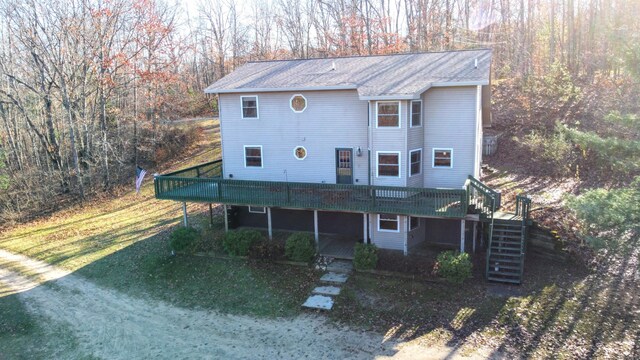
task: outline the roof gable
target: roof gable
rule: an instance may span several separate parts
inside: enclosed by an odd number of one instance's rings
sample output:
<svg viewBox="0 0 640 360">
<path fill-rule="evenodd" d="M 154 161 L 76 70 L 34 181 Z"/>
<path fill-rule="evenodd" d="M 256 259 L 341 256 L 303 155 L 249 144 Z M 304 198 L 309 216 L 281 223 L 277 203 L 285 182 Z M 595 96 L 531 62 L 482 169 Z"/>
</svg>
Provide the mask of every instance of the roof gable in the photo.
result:
<svg viewBox="0 0 640 360">
<path fill-rule="evenodd" d="M 205 89 L 207 93 L 267 92 L 276 91 L 317 90 L 357 89 L 361 99 L 392 98 L 402 99 L 418 98 L 422 92 L 433 86 L 485 85 L 489 83 L 491 55 L 490 49 L 472 50 L 372 56 L 252 62 L 247 63 Z"/>
</svg>

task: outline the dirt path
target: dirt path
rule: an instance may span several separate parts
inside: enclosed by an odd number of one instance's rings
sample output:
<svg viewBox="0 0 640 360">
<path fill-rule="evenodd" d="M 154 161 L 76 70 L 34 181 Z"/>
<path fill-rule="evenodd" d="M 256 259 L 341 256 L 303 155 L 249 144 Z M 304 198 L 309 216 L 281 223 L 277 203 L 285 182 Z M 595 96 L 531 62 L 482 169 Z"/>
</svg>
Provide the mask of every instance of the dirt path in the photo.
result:
<svg viewBox="0 0 640 360">
<path fill-rule="evenodd" d="M 68 326 L 77 338 L 82 352 L 101 358 L 118 359 L 145 358 L 199 358 L 251 359 L 258 358 L 299 359 L 303 358 L 328 359 L 416 358 L 441 358 L 451 354 L 448 348 L 428 352 L 411 346 L 401 346 L 385 339 L 380 335 L 337 328 L 326 323 L 322 317 L 309 315 L 283 320 L 259 319 L 241 316 L 224 315 L 213 312 L 180 308 L 160 302 L 134 298 L 112 290 L 100 287 L 80 277 L 38 261 L 0 250 L 0 280 L 19 293 L 31 313 L 46 317 L 52 322 Z M 49 281 L 48 285 L 40 285 L 45 281 Z"/>
</svg>

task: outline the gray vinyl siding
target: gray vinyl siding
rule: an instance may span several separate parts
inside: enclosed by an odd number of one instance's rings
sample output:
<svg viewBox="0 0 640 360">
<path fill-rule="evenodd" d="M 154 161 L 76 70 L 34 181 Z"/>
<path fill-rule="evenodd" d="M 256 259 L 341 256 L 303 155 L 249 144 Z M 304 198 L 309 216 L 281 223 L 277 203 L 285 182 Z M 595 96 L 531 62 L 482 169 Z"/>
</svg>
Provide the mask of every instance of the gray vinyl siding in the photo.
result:
<svg viewBox="0 0 640 360">
<path fill-rule="evenodd" d="M 240 94 L 219 94 L 219 101 L 225 178 L 253 180 L 330 183 L 336 183 L 336 171 L 335 148 L 353 148 L 353 184 L 368 184 L 367 129 L 367 102 L 359 100 L 357 92 L 352 90 L 340 91 L 286 92 L 278 92 L 251 94 L 241 94 L 245 96 L 258 95 L 258 119 L 241 119 L 241 111 Z M 244 145 L 262 145 L 263 168 L 244 168 L 244 149 Z M 307 99 L 307 108 L 301 113 L 294 113 L 290 107 L 290 98 L 296 94 L 301 94 Z M 296 146 L 305 146 L 308 156 L 303 160 L 295 159 L 293 151 Z M 360 146 L 363 156 L 356 156 L 356 150 Z"/>
<path fill-rule="evenodd" d="M 469 175 L 473 175 L 475 166 L 477 105 L 477 90 L 475 86 L 462 87 L 433 88 L 423 93 L 424 123 L 424 138 L 425 145 L 423 151 L 425 160 L 423 165 L 424 187 L 435 188 L 461 188 Z M 433 154 L 433 148 L 453 148 L 453 168 L 432 168 Z"/>
<path fill-rule="evenodd" d="M 371 214 L 370 218 L 371 222 L 371 242 L 380 248 L 385 249 L 399 250 L 404 251 L 404 239 L 406 230 L 405 223 L 405 216 L 399 216 L 399 232 L 394 232 L 378 231 L 378 214 Z"/>
<path fill-rule="evenodd" d="M 407 156 L 406 149 L 406 143 L 408 123 L 407 120 L 407 101 L 400 101 L 400 128 L 377 128 L 377 101 L 370 101 L 371 140 L 372 172 L 372 184 L 383 186 L 406 186 L 406 176 L 407 172 L 406 163 Z M 400 177 L 377 177 L 377 152 L 388 152 L 400 152 Z"/>
<path fill-rule="evenodd" d="M 410 156 L 410 151 L 417 149 L 422 149 L 422 167 L 424 168 L 425 159 L 424 140 L 424 125 L 418 127 L 408 127 L 408 131 L 406 157 L 406 165 L 407 187 L 423 187 L 424 181 L 424 173 L 423 168 L 419 175 L 410 176 L 410 165 L 411 161 Z M 411 111 L 410 106 L 411 102 L 408 102 L 407 122 L 409 126 L 411 121 Z M 422 124 L 424 124 L 424 102 L 423 100 L 421 113 L 422 119 Z"/>
</svg>

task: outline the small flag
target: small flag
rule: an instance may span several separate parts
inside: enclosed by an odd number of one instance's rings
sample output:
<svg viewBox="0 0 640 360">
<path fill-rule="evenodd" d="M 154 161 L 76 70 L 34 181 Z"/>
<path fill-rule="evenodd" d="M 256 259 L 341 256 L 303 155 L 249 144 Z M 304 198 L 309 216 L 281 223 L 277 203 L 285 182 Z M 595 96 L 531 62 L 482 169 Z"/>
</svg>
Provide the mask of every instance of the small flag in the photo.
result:
<svg viewBox="0 0 640 360">
<path fill-rule="evenodd" d="M 146 170 L 145 170 L 139 166 L 137 166 L 136 169 L 136 193 L 139 193 L 141 185 L 145 175 L 146 175 Z"/>
</svg>

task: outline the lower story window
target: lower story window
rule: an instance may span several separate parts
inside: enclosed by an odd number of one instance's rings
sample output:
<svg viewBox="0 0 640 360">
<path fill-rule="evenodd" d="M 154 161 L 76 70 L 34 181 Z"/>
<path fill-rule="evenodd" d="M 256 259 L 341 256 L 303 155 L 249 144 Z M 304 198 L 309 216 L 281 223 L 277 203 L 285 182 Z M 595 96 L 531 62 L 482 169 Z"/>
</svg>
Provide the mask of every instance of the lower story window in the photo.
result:
<svg viewBox="0 0 640 360">
<path fill-rule="evenodd" d="M 399 216 L 391 214 L 379 214 L 378 221 L 378 230 L 388 232 L 399 232 Z"/>
<path fill-rule="evenodd" d="M 452 168 L 453 154 L 453 149 L 433 149 L 433 168 Z"/>
<path fill-rule="evenodd" d="M 258 213 L 262 214 L 266 213 L 266 209 L 265 207 L 253 206 L 249 206 L 248 209 L 249 213 Z"/>
</svg>

